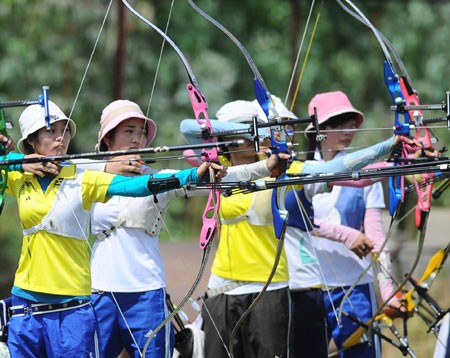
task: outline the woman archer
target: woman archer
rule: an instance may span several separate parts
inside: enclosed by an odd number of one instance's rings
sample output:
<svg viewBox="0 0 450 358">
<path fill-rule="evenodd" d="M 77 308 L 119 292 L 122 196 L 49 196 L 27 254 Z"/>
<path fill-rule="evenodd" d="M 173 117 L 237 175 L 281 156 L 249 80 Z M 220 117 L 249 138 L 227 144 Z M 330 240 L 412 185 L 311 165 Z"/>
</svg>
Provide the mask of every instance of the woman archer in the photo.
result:
<svg viewBox="0 0 450 358">
<path fill-rule="evenodd" d="M 89 211 L 95 202 L 106 202 L 114 195 L 143 197 L 155 194 L 151 189 L 155 181 L 165 181 L 169 189 L 176 189 L 189 182 L 198 182 L 200 177 L 207 171 L 210 164 L 172 174 L 145 175 L 131 178 L 99 172 L 81 171 L 74 165 L 61 166 L 57 163 L 44 163 L 31 166 L 40 174 L 23 172 L 27 166 L 12 166 L 8 174 L 6 192 L 17 198 L 23 233 L 22 251 L 12 290 L 11 318 L 8 323 L 8 347 L 12 356 L 21 357 L 70 356 L 74 357 L 101 356 L 99 352 L 97 323 L 91 301 L 91 286 L 87 238 L 89 233 Z M 75 123 L 65 115 L 55 103 L 49 101 L 50 126 L 46 129 L 44 109 L 38 105 L 29 106 L 20 114 L 19 123 L 22 136 L 17 145 L 21 152 L 31 157 L 64 155 L 76 130 Z M 8 157 L 18 157 L 13 152 Z"/>
</svg>

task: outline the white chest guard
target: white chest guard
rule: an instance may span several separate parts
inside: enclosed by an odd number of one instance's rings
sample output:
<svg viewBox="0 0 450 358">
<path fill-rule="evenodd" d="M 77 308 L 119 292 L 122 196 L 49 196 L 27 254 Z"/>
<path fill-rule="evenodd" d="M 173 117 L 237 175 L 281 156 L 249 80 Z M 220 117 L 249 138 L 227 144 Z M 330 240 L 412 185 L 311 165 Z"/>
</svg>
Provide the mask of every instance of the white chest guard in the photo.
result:
<svg viewBox="0 0 450 358">
<path fill-rule="evenodd" d="M 23 230 L 23 235 L 29 235 L 42 230 L 57 235 L 73 238 L 80 240 L 86 240 L 89 235 L 90 212 L 83 209 L 82 196 L 82 171 L 78 170 L 75 178 L 62 180 L 61 184 L 57 193 L 56 198 L 49 212 L 45 215 L 40 224 L 34 226 Z"/>
<path fill-rule="evenodd" d="M 158 236 L 163 228 L 164 221 L 163 218 L 168 206 L 170 200 L 175 197 L 181 197 L 185 195 L 184 189 L 178 189 L 165 192 L 157 195 L 158 203 L 154 203 L 154 196 L 140 197 L 113 197 L 106 203 L 95 203 L 92 213 L 92 233 L 96 236 L 98 240 L 103 240 L 110 236 L 113 231 L 119 227 L 123 227 L 143 230 L 150 236 Z M 97 215 L 102 212 L 108 212 L 109 219 L 103 215 Z"/>
<path fill-rule="evenodd" d="M 141 229 L 151 236 L 158 236 L 162 228 L 162 218 L 165 210 L 154 203 L 153 197 L 149 197 L 135 198 L 136 197 L 126 198 L 113 197 L 107 204 L 96 204 L 95 210 L 98 210 L 100 207 L 104 209 L 110 207 L 119 207 L 121 208 L 118 215 L 117 220 L 110 228 L 99 233 L 95 233 L 98 240 L 102 240 L 106 238 L 118 227 L 123 226 L 128 228 Z M 159 194 L 158 199 L 163 196 Z"/>
<path fill-rule="evenodd" d="M 158 236 L 163 228 L 163 217 L 172 198 L 185 196 L 185 189 L 175 189 L 157 195 L 157 203 L 155 203 L 153 196 L 141 197 L 124 197 L 114 196 L 106 203 L 96 203 L 92 211 L 92 232 L 100 241 L 105 239 L 110 236 L 113 231 L 122 226 L 128 228 L 139 229 L 144 231 L 150 236 Z M 143 174 L 166 173 L 175 173 L 178 171 L 169 169 L 160 171 L 145 167 Z M 110 213 L 109 218 L 104 215 L 97 215 L 101 211 Z"/>
</svg>

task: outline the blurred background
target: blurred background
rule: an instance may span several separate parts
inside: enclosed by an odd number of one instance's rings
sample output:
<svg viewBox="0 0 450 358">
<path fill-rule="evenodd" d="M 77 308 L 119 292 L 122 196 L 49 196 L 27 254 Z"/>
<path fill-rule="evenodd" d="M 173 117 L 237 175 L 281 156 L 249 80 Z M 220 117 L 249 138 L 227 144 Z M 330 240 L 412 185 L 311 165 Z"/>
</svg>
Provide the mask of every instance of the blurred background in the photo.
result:
<svg viewBox="0 0 450 358">
<path fill-rule="evenodd" d="M 38 98 L 43 85 L 50 85 L 50 99 L 59 104 L 77 122 L 77 135 L 72 142 L 71 153 L 94 151 L 102 108 L 114 99 L 125 98 L 137 102 L 158 125 L 158 135 L 153 145 L 169 145 L 186 144 L 177 127 L 180 120 L 194 117 L 186 90 L 188 78 L 180 60 L 167 42 L 164 47 L 162 37 L 131 14 L 119 1 L 55 0 L 28 1 L 24 0 L 1 0 L 0 5 L 2 32 L 0 46 L 0 101 Z M 299 117 L 306 117 L 308 101 L 318 92 L 341 90 L 347 93 L 355 107 L 366 113 L 364 128 L 389 128 L 384 130 L 363 132 L 355 137 L 356 146 L 365 146 L 391 136 L 394 114 L 388 109 L 392 101 L 384 83 L 383 70 L 383 53 L 372 32 L 345 12 L 333 1 L 315 1 L 310 24 L 305 32 L 305 27 L 311 8 L 312 0 L 226 0 L 198 0 L 198 5 L 234 33 L 254 59 L 271 93 L 281 97 Z M 130 1 L 143 15 L 167 33 L 185 54 L 207 99 L 211 118 L 224 103 L 239 99 L 253 100 L 253 74 L 238 48 L 223 34 L 192 9 L 185 0 Z M 399 1 L 366 0 L 355 2 L 373 23 L 393 44 L 405 63 L 422 103 L 439 104 L 445 99 L 450 73 L 449 63 L 450 3 L 446 1 L 407 0 Z M 0 295 L 8 296 L 19 256 L 21 243 L 21 230 L 14 199 L 7 196 L 0 227 Z M 197 241 L 201 224 L 200 214 L 204 206 L 204 198 L 189 199 L 189 211 L 184 200 L 174 201 L 169 208 L 163 242 Z M 400 276 L 407 271 L 417 245 L 412 214 L 396 226 L 390 240 L 396 262 L 396 273 Z M 448 243 L 449 214 L 446 210 L 450 197 L 445 194 L 432 205 L 440 215 L 432 216 L 433 236 L 429 235 L 418 275 L 432 253 Z M 6 109 L 7 120 L 15 126 L 10 132 L 16 142 L 19 137 L 18 118 L 22 109 Z M 183 168 L 188 166 L 182 159 L 154 163 L 157 168 Z M 435 129 L 439 148 L 446 146 L 450 137 L 447 129 Z M 288 93 L 291 75 L 296 88 L 301 66 L 305 68 L 297 96 L 293 102 L 293 89 Z M 307 61 L 303 66 L 314 23 L 320 14 Z M 303 135 L 298 134 L 295 141 L 300 158 L 304 149 Z M 413 193 L 407 197 L 404 213 L 416 203 L 417 197 Z M 448 285 L 437 291 L 448 307 Z M 296 69 L 294 65 L 303 34 L 305 38 Z M 449 279 L 445 273 L 436 280 L 445 283 Z M 434 344 L 433 337 L 429 334 L 422 339 Z M 442 111 L 429 116 L 444 116 Z"/>
</svg>

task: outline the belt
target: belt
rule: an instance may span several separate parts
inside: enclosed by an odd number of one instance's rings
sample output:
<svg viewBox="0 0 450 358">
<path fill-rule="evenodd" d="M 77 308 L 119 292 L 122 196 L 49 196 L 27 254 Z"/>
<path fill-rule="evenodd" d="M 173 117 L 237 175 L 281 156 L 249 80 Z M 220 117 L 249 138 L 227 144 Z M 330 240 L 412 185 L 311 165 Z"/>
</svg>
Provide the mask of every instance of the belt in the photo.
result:
<svg viewBox="0 0 450 358">
<path fill-rule="evenodd" d="M 313 286 L 304 288 L 298 288 L 292 289 L 289 291 L 294 292 L 306 292 L 316 290 L 325 290 L 322 285 L 317 285 Z"/>
<path fill-rule="evenodd" d="M 226 284 L 224 285 L 216 288 L 210 289 L 206 291 L 206 297 L 208 298 L 212 298 L 219 295 L 236 288 L 251 283 L 247 281 L 233 281 Z"/>
<path fill-rule="evenodd" d="M 10 316 L 23 316 L 29 313 L 33 315 L 45 314 L 46 313 L 64 311 L 68 310 L 82 307 L 90 304 L 92 301 L 75 300 L 66 303 L 46 304 L 48 303 L 38 304 L 32 304 L 29 306 L 20 305 L 18 306 L 11 306 L 9 309 Z"/>
<path fill-rule="evenodd" d="M 92 289 L 91 292 L 93 294 L 97 294 L 101 295 L 105 293 L 105 291 L 94 289 Z"/>
</svg>

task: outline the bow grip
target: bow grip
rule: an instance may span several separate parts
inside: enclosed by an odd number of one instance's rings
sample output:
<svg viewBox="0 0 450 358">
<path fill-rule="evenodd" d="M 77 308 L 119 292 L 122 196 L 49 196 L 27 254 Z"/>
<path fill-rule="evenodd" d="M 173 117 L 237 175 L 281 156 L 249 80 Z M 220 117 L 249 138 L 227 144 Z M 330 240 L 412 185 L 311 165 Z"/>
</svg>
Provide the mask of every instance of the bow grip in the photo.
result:
<svg viewBox="0 0 450 358">
<path fill-rule="evenodd" d="M 403 201 L 402 189 L 401 189 L 403 184 L 402 181 L 403 177 L 398 176 L 396 177 L 389 177 L 388 183 L 389 191 L 389 212 L 391 217 L 393 217 L 396 212 L 399 205 L 401 201 Z"/>
<path fill-rule="evenodd" d="M 280 209 L 278 206 L 278 200 L 277 187 L 272 192 L 271 204 L 273 216 L 273 220 L 275 235 L 278 240 L 282 238 L 286 230 L 288 219 L 288 211 L 285 209 Z"/>
<path fill-rule="evenodd" d="M 206 249 L 211 239 L 213 238 L 216 231 L 218 212 L 220 204 L 220 199 L 221 191 L 216 189 L 211 189 L 209 193 L 206 206 L 202 215 L 202 226 L 199 245 L 202 250 Z M 205 129 L 211 133 L 213 132 L 207 110 L 208 106 L 206 100 L 199 90 L 191 83 L 187 83 L 187 90 L 188 94 L 195 116 L 196 120 L 200 127 Z M 219 162 L 218 151 L 216 147 L 209 149 L 203 149 L 202 161 L 208 161 Z M 213 136 L 208 138 L 203 138 L 204 143 L 216 143 L 217 141 Z M 213 182 L 214 173 L 210 173 L 211 179 Z"/>
<path fill-rule="evenodd" d="M 7 126 L 4 111 L 3 109 L 0 109 L 0 134 L 7 136 Z M 6 155 L 6 147 L 4 143 L 2 142 L 0 142 L 0 156 L 2 156 Z"/>
<path fill-rule="evenodd" d="M 214 190 L 208 197 L 206 206 L 202 216 L 202 225 L 200 237 L 199 241 L 199 245 L 202 250 L 205 250 L 209 243 L 215 235 L 217 224 L 218 213 L 221 193 L 217 190 Z"/>
<path fill-rule="evenodd" d="M 38 104 L 39 104 L 44 108 L 45 118 L 46 128 L 50 130 L 50 115 L 48 101 L 49 86 L 42 86 L 42 93 L 38 98 Z"/>
<path fill-rule="evenodd" d="M 392 67 L 388 61 L 384 61 L 384 76 L 387 87 L 393 101 L 397 109 L 395 115 L 394 130 L 394 134 L 399 135 L 410 135 L 410 117 L 407 111 L 404 111 L 401 109 L 402 105 L 405 105 L 405 99 L 402 93 L 398 76 L 394 73 Z M 403 118 L 403 121 L 400 120 L 400 114 Z"/>
<path fill-rule="evenodd" d="M 289 153 L 288 145 L 287 145 L 286 141 L 278 141 L 275 136 L 275 132 L 277 131 L 277 128 L 271 128 L 271 145 L 270 149 L 271 149 L 273 154 L 284 153 Z M 280 133 L 283 129 L 279 129 Z"/>
<path fill-rule="evenodd" d="M 270 94 L 268 92 L 257 78 L 253 79 L 255 95 L 257 100 L 264 112 L 267 118 L 269 119 L 270 114 L 269 110 L 272 106 L 272 102 Z"/>
<path fill-rule="evenodd" d="M 7 170 L 7 166 L 3 167 L 3 165 L 1 169 L 5 170 L 4 171 L 0 177 L 0 216 L 2 212 L 4 207 L 4 199 L 3 195 L 6 188 L 7 182 L 8 171 Z M 6 136 L 7 136 L 7 125 L 5 117 L 4 110 L 0 108 L 0 133 Z M 2 156 L 4 160 L 5 158 L 6 160 L 6 147 L 4 143 L 0 142 L 0 156 Z"/>
<path fill-rule="evenodd" d="M 208 105 L 204 97 L 194 85 L 188 82 L 187 89 L 188 95 L 194 112 L 195 118 L 200 127 L 203 131 L 203 127 L 207 131 L 209 131 L 209 134 L 213 132 L 207 110 L 208 110 Z M 203 153 L 202 158 L 203 161 L 219 162 L 217 148 L 214 147 L 209 149 L 203 149 L 202 152 Z M 203 143 L 215 143 L 218 141 L 213 137 L 209 136 L 208 138 L 203 138 Z"/>
</svg>

